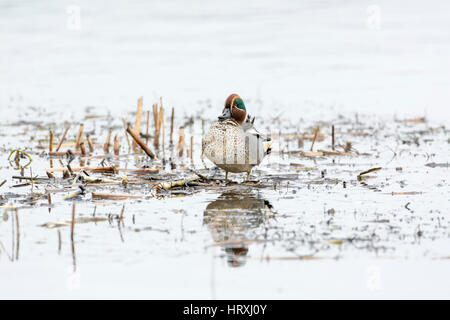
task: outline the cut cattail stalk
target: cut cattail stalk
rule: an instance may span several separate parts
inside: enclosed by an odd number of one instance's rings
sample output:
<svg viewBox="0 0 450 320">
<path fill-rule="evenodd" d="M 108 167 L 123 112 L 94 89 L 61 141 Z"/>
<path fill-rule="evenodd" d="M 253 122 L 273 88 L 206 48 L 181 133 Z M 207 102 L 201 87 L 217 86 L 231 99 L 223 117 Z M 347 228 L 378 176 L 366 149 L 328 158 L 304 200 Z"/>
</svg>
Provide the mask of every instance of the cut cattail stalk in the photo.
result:
<svg viewBox="0 0 450 320">
<path fill-rule="evenodd" d="M 61 139 L 56 149 L 56 151 L 60 151 L 59 150 L 65 139 L 67 133 L 70 127 L 71 126 L 67 126 L 65 129 L 65 130 Z"/>
<path fill-rule="evenodd" d="M 314 145 L 317 138 L 317 136 L 320 128 L 319 126 L 315 128 L 314 136 L 310 150 L 312 153 Z"/>
<path fill-rule="evenodd" d="M 87 140 L 90 152 L 93 153 L 94 151 L 94 147 L 91 139 L 89 135 L 87 135 Z"/>
<path fill-rule="evenodd" d="M 174 115 L 174 108 L 172 107 L 171 121 L 170 134 L 170 146 L 174 145 L 173 144 L 173 137 Z"/>
<path fill-rule="evenodd" d="M 159 146 L 158 127 L 158 122 L 159 118 L 158 113 L 158 109 L 157 104 L 153 104 L 153 113 L 155 130 L 154 139 L 154 146 L 156 150 Z"/>
<path fill-rule="evenodd" d="M 82 155 L 86 155 L 86 151 L 85 147 L 84 142 L 81 142 L 80 145 L 81 153 Z"/>
<path fill-rule="evenodd" d="M 111 128 L 108 132 L 107 138 L 105 143 L 104 146 L 104 151 L 105 153 L 109 153 L 110 140 L 111 136 Z"/>
<path fill-rule="evenodd" d="M 114 153 L 116 156 L 119 155 L 120 147 L 118 134 L 116 134 L 114 140 Z"/>
<path fill-rule="evenodd" d="M 185 141 L 184 134 L 184 127 L 180 127 L 179 132 L 179 138 L 178 142 L 177 147 L 179 153 L 179 157 L 182 157 L 184 152 L 184 139 Z"/>
<path fill-rule="evenodd" d="M 53 133 L 51 130 L 49 134 L 50 135 L 49 140 L 50 140 L 49 145 L 49 152 L 52 152 L 53 150 Z"/>
<path fill-rule="evenodd" d="M 78 136 L 76 141 L 75 150 L 78 150 L 79 148 L 79 147 L 81 140 L 84 128 L 84 124 L 80 124 L 80 126 Z"/>
<path fill-rule="evenodd" d="M 335 150 L 335 128 L 333 124 L 332 127 L 332 150 Z"/>
<path fill-rule="evenodd" d="M 135 124 L 133 129 L 134 133 L 138 136 L 140 135 L 141 117 L 142 115 L 143 101 L 143 97 L 141 97 L 138 99 L 136 117 Z M 133 143 L 133 151 L 136 152 L 138 151 L 137 146 L 137 144 L 134 140 Z"/>
<path fill-rule="evenodd" d="M 129 126 L 126 130 L 131 136 L 133 139 L 144 151 L 151 159 L 156 159 L 156 157 L 155 155 L 136 134 Z"/>
</svg>

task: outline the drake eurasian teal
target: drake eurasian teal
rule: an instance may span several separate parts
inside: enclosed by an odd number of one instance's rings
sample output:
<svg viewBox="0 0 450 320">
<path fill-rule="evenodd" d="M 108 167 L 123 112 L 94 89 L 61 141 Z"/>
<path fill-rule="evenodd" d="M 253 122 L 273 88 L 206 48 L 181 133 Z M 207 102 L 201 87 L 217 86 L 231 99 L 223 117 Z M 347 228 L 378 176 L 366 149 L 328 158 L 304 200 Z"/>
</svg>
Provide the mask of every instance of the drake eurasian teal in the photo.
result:
<svg viewBox="0 0 450 320">
<path fill-rule="evenodd" d="M 221 116 L 211 126 L 208 131 L 204 136 L 202 142 L 202 158 L 205 156 L 226 173 L 226 179 L 228 179 L 228 172 L 238 173 L 241 172 L 247 172 L 247 179 L 249 178 L 252 168 L 260 164 L 265 156 L 270 153 L 271 139 L 263 137 L 254 127 L 254 119 L 247 115 L 246 107 L 241 97 L 236 94 L 231 94 L 226 100 Z"/>
</svg>

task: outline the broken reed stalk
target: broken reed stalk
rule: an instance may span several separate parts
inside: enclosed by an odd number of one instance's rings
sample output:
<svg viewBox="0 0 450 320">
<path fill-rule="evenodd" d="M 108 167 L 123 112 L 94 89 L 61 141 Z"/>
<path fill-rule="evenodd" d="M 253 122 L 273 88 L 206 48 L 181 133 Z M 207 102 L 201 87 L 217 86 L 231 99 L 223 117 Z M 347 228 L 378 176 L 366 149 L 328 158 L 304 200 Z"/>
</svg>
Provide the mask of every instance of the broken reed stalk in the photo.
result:
<svg viewBox="0 0 450 320">
<path fill-rule="evenodd" d="M 78 150 L 79 148 L 79 147 L 81 140 L 84 129 L 84 124 L 80 124 L 80 126 L 77 139 L 76 141 L 75 150 Z"/>
<path fill-rule="evenodd" d="M 173 144 L 173 136 L 174 120 L 174 107 L 172 107 L 171 119 L 170 136 L 170 146 L 174 145 Z"/>
<path fill-rule="evenodd" d="M 61 139 L 55 151 L 58 152 L 65 139 L 67 133 L 70 127 L 71 126 L 67 126 L 65 129 L 65 130 Z"/>
<path fill-rule="evenodd" d="M 182 125 L 179 130 L 179 138 L 177 146 L 177 148 L 179 152 L 179 157 L 182 157 L 184 152 L 184 143 L 185 139 L 184 134 L 184 128 Z"/>
<path fill-rule="evenodd" d="M 136 117 L 135 124 L 133 129 L 134 133 L 138 136 L 140 135 L 141 117 L 142 115 L 143 101 L 143 97 L 141 97 L 138 99 Z M 137 147 L 137 143 L 133 141 L 133 151 L 136 152 L 138 151 Z"/>
<path fill-rule="evenodd" d="M 318 133 L 320 129 L 320 128 L 318 125 L 315 129 L 314 135 L 312 143 L 310 150 L 311 151 L 313 151 L 313 149 L 315 142 L 317 138 Z"/>
<path fill-rule="evenodd" d="M 160 108 L 158 113 L 157 103 L 153 105 L 153 111 L 155 123 L 155 130 L 154 145 L 155 149 L 159 149 L 159 144 L 161 129 L 162 119 L 164 115 L 164 109 L 162 103 L 162 97 L 160 100 Z"/>
<path fill-rule="evenodd" d="M 0 182 L 0 187 L 1 187 L 7 182 L 6 178 L 4 181 Z"/>
<path fill-rule="evenodd" d="M 332 149 L 334 152 L 335 148 L 335 128 L 333 124 L 332 126 Z"/>
<path fill-rule="evenodd" d="M 72 212 L 71 229 L 71 240 L 73 244 L 74 238 L 74 233 L 75 217 L 75 202 L 73 202 L 72 205 Z"/>
<path fill-rule="evenodd" d="M 127 127 L 126 131 L 130 134 L 133 139 L 151 159 L 156 159 L 156 157 L 155 155 L 145 144 L 136 134 L 130 127 Z"/>
<path fill-rule="evenodd" d="M 49 136 L 49 152 L 52 152 L 53 150 L 53 133 L 50 129 Z"/>
<path fill-rule="evenodd" d="M 104 151 L 105 153 L 109 153 L 110 142 L 111 136 L 111 129 L 109 129 L 106 141 L 104 145 Z"/>
<path fill-rule="evenodd" d="M 358 174 L 357 178 L 359 179 L 357 180 L 361 180 L 362 176 L 369 173 L 381 170 L 383 168 L 379 167 L 375 167 L 377 168 L 372 168 L 362 172 Z"/>
<path fill-rule="evenodd" d="M 117 133 L 114 138 L 114 153 L 116 156 L 119 155 L 120 149 L 119 138 Z"/>
<path fill-rule="evenodd" d="M 86 138 L 87 140 L 90 152 L 93 153 L 94 151 L 94 147 L 92 141 L 89 134 Z"/>
<path fill-rule="evenodd" d="M 111 200 L 125 200 L 130 198 L 133 199 L 137 199 L 142 197 L 142 195 L 130 194 L 106 193 L 92 192 L 92 199 L 96 199 Z"/>
<path fill-rule="evenodd" d="M 86 155 L 86 151 L 85 147 L 84 142 L 81 142 L 80 145 L 81 153 L 82 155 Z"/>
<path fill-rule="evenodd" d="M 146 144 L 148 147 L 149 135 L 149 124 L 150 112 L 151 111 L 147 110 L 147 117 L 146 132 Z"/>
</svg>

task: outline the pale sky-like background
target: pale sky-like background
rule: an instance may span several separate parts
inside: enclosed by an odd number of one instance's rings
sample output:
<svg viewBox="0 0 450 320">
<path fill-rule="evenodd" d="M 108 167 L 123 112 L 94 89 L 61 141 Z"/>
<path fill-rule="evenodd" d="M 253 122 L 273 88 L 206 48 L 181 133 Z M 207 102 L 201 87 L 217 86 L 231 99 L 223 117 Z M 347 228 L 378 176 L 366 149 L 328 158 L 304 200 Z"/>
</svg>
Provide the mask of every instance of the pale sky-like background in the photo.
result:
<svg viewBox="0 0 450 320">
<path fill-rule="evenodd" d="M 252 113 L 266 117 L 274 112 L 303 116 L 314 122 L 316 116 L 306 106 L 311 103 L 321 107 L 324 112 L 333 111 L 369 113 L 399 116 L 424 116 L 442 122 L 449 119 L 450 89 L 450 3 L 444 0 L 422 1 L 273 1 L 212 1 L 208 0 L 180 1 L 87 1 L 46 1 L 2 0 L 0 6 L 0 108 L 4 110 L 17 106 L 37 105 L 47 108 L 69 108 L 75 110 L 88 105 L 101 106 L 115 112 L 135 106 L 137 97 L 142 96 L 149 106 L 162 95 L 169 105 L 195 112 L 199 100 L 210 99 L 214 107 L 210 116 L 216 115 L 227 95 L 235 91 L 243 97 Z M 257 108 L 253 102 L 263 100 L 263 108 Z"/>
</svg>

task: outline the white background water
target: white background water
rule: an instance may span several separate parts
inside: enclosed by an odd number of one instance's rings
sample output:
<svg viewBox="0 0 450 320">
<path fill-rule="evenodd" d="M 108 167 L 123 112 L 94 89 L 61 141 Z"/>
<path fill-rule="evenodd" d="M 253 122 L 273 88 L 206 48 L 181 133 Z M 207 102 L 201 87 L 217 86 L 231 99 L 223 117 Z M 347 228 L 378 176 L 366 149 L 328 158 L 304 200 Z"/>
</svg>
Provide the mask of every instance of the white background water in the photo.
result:
<svg viewBox="0 0 450 320">
<path fill-rule="evenodd" d="M 404 116 L 423 116 L 442 122 L 449 120 L 450 86 L 450 3 L 444 0 L 420 1 L 235 1 L 142 1 L 47 1 L 1 0 L 0 8 L 0 108 L 36 105 L 52 108 L 70 107 L 72 111 L 88 105 L 105 106 L 114 113 L 135 105 L 136 98 L 142 95 L 149 106 L 162 95 L 168 105 L 188 111 L 196 111 L 198 101 L 210 99 L 214 107 L 210 115 L 215 115 L 228 94 L 235 91 L 244 97 L 252 113 L 261 116 L 283 113 L 303 116 L 312 121 L 316 120 L 318 108 L 323 114 L 332 111 L 370 113 Z M 257 109 L 253 102 L 262 100 L 264 107 Z"/>
</svg>

